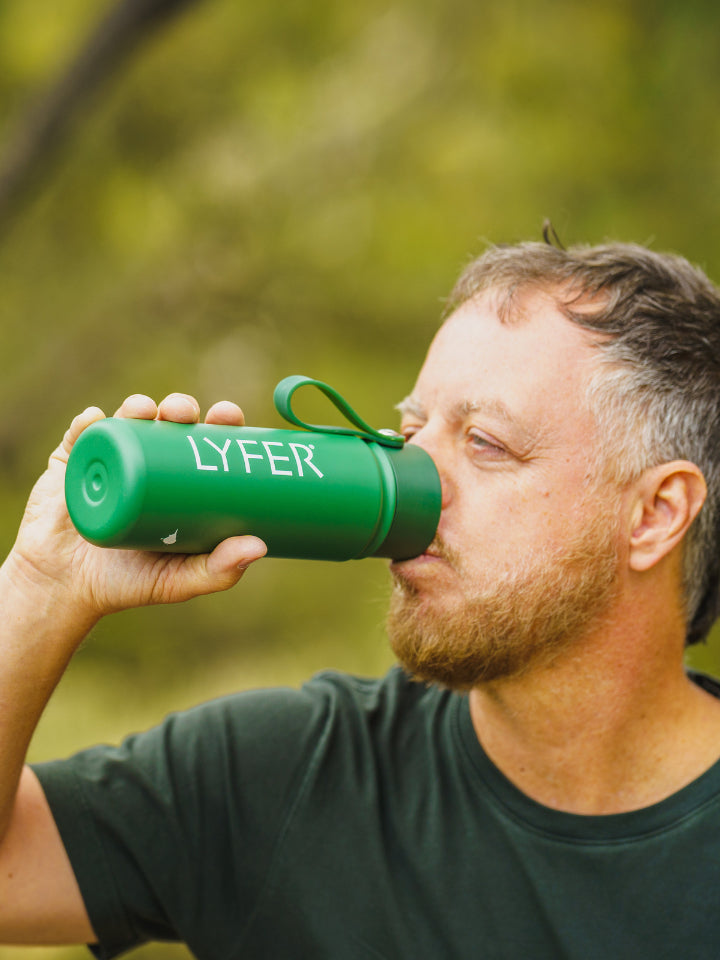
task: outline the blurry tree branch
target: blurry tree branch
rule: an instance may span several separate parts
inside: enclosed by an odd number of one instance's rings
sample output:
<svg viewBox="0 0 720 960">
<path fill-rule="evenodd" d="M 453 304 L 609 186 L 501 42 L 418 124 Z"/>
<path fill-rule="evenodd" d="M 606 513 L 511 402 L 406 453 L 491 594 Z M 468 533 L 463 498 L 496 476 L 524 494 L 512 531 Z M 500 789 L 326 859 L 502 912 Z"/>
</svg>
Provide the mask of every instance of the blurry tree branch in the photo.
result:
<svg viewBox="0 0 720 960">
<path fill-rule="evenodd" d="M 71 131 L 73 123 L 89 105 L 103 84 L 110 80 L 144 40 L 187 7 L 199 0 L 118 0 L 91 32 L 64 73 L 26 115 L 17 133 L 3 149 L 3 155 L 0 159 L 0 243 L 11 225 L 51 167 Z"/>
</svg>

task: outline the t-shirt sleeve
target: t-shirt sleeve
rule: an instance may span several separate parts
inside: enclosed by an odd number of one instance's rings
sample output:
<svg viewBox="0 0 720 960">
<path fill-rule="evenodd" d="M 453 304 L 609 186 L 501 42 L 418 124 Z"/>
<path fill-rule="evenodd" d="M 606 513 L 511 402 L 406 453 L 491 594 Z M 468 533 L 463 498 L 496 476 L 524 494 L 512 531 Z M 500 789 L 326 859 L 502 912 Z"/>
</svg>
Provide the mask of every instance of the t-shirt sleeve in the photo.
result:
<svg viewBox="0 0 720 960">
<path fill-rule="evenodd" d="M 237 694 L 170 717 L 150 731 L 130 737 L 118 747 L 94 747 L 65 760 L 35 766 L 74 869 L 99 943 L 95 950 L 100 957 L 110 957 L 148 940 L 182 940 L 191 948 L 201 941 L 206 952 L 215 931 L 225 926 L 215 912 L 232 900 L 238 941 L 255 904 L 302 781 L 304 768 L 324 723 L 327 704 L 312 692 L 281 689 Z"/>
</svg>

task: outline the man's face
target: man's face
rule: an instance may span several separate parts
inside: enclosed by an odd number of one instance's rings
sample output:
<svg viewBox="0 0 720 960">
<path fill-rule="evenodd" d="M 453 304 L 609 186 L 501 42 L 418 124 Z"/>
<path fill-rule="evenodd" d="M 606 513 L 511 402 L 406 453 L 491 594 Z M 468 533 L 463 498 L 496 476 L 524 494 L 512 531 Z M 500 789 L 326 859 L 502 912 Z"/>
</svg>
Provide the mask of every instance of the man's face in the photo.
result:
<svg viewBox="0 0 720 960">
<path fill-rule="evenodd" d="M 619 494 L 613 486 L 595 479 L 596 426 L 585 400 L 588 381 L 599 359 L 587 332 L 567 321 L 544 295 L 526 296 L 521 318 L 504 323 L 499 320 L 491 291 L 458 309 L 438 332 L 410 397 L 403 404 L 403 433 L 432 454 L 443 482 L 443 509 L 435 543 L 420 557 L 391 565 L 395 586 L 388 625 L 395 653 L 415 676 L 459 688 L 515 675 L 551 660 L 599 622 L 614 593 L 618 563 L 617 531 Z"/>
</svg>

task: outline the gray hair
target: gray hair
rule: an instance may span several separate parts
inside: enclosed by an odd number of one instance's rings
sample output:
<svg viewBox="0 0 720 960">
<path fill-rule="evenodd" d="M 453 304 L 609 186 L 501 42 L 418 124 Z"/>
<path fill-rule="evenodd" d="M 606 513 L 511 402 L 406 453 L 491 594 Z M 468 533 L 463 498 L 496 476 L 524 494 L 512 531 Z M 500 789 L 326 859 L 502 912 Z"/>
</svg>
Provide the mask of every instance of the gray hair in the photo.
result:
<svg viewBox="0 0 720 960">
<path fill-rule="evenodd" d="M 630 481 L 651 466 L 677 459 L 689 460 L 701 469 L 708 488 L 707 500 L 686 536 L 683 554 L 687 644 L 703 639 L 720 613 L 720 563 L 716 546 L 720 519 L 720 292 L 701 270 L 677 255 L 656 253 L 635 244 L 613 244 L 559 248 L 547 242 L 492 247 L 465 269 L 448 299 L 448 314 L 483 290 L 494 288 L 502 292 L 501 316 L 509 317 L 518 295 L 534 288 L 552 297 L 558 309 L 571 321 L 602 335 L 597 342 L 604 362 L 589 388 L 589 401 L 599 423 L 605 460 L 618 482 Z"/>
</svg>

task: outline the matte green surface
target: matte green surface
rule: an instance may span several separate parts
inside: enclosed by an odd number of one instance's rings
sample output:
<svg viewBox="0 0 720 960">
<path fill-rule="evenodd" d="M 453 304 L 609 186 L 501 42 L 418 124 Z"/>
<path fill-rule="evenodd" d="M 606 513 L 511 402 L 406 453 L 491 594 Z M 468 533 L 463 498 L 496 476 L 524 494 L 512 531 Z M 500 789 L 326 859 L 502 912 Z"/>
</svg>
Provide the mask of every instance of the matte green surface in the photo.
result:
<svg viewBox="0 0 720 960">
<path fill-rule="evenodd" d="M 97 545 L 183 553 L 207 552 L 228 536 L 253 533 L 267 543 L 270 556 L 333 560 L 346 560 L 370 555 L 400 558 L 417 555 L 432 541 L 440 513 L 440 483 L 431 457 L 417 447 L 395 450 L 355 437 L 312 432 L 108 418 L 93 425 L 83 433 L 71 453 L 66 479 L 66 498 L 71 519 L 84 537 Z"/>
</svg>

